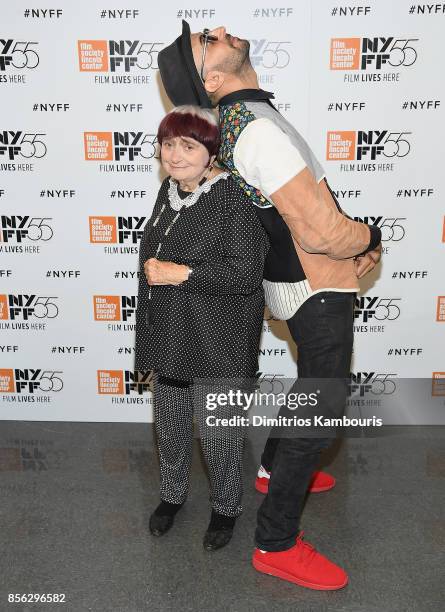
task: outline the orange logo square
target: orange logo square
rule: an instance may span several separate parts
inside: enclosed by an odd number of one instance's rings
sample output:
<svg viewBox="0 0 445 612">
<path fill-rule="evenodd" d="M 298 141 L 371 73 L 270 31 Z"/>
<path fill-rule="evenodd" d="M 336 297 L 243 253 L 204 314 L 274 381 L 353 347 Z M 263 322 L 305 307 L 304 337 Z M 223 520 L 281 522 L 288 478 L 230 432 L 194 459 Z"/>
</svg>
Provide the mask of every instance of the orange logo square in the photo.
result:
<svg viewBox="0 0 445 612">
<path fill-rule="evenodd" d="M 79 70 L 89 72 L 108 71 L 109 67 L 108 58 L 108 42 L 105 40 L 78 40 L 78 48 Z"/>
<path fill-rule="evenodd" d="M 361 38 L 336 38 L 331 39 L 330 54 L 330 70 L 355 70 L 359 69 L 360 61 L 360 48 Z"/>
<path fill-rule="evenodd" d="M 13 369 L 0 369 L 0 392 L 4 393 L 7 392 L 15 392 L 14 382 L 14 373 Z"/>
<path fill-rule="evenodd" d="M 117 243 L 117 234 L 116 219 L 115 217 L 101 216 L 89 216 L 90 243 Z"/>
<path fill-rule="evenodd" d="M 432 377 L 432 396 L 445 396 L 445 372 L 433 372 Z"/>
<path fill-rule="evenodd" d="M 326 160 L 355 160 L 356 144 L 356 131 L 330 131 L 327 133 L 327 137 Z"/>
<path fill-rule="evenodd" d="M 439 322 L 445 322 L 445 296 L 438 296 L 437 301 L 437 313 L 436 320 Z"/>
<path fill-rule="evenodd" d="M 121 319 L 120 296 L 93 296 L 94 312 L 94 320 L 99 321 L 116 321 Z"/>
<path fill-rule="evenodd" d="M 98 394 L 123 394 L 124 388 L 124 379 L 122 370 L 98 370 L 97 374 L 98 378 Z"/>
<path fill-rule="evenodd" d="M 90 161 L 113 161 L 112 132 L 84 132 L 84 150 L 85 160 Z"/>
<path fill-rule="evenodd" d="M 2 320 L 9 319 L 9 315 L 8 304 L 7 295 L 3 294 L 1 295 L 0 296 L 0 320 Z"/>
</svg>

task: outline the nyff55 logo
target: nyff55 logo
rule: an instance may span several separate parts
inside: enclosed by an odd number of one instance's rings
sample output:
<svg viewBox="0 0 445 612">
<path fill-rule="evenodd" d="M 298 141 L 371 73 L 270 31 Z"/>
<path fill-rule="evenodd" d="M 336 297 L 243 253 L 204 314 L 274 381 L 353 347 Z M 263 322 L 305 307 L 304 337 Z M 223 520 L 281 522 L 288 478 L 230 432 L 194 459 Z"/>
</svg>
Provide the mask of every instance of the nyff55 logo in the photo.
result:
<svg viewBox="0 0 445 612">
<path fill-rule="evenodd" d="M 417 61 L 417 52 L 414 46 L 419 39 L 415 38 L 405 39 L 398 39 L 394 37 L 376 37 L 370 38 L 365 37 L 361 38 L 331 38 L 330 55 L 330 70 L 365 70 L 372 68 L 379 70 L 386 65 L 396 68 L 403 66 L 411 66 Z"/>
<path fill-rule="evenodd" d="M 0 392 L 23 393 L 33 393 L 39 390 L 45 392 L 58 392 L 62 390 L 63 386 L 63 382 L 61 377 L 62 371 L 46 371 L 39 369 L 22 369 L 17 368 L 13 369 L 0 369 Z"/>
<path fill-rule="evenodd" d="M 47 318 L 54 318 L 58 316 L 58 308 L 54 301 L 59 298 L 52 296 L 50 297 L 24 294 L 10 294 L 8 295 L 0 295 L 0 320 L 28 320 L 33 316 L 40 319 Z"/>
<path fill-rule="evenodd" d="M 139 157 L 146 159 L 150 159 L 156 155 L 157 135 L 140 132 L 84 132 L 84 146 L 85 160 L 92 161 L 118 161 L 125 160 L 132 161 Z"/>
<path fill-rule="evenodd" d="M 97 216 L 89 216 L 90 243 L 103 243 L 107 244 L 116 243 L 124 244 L 128 242 L 135 244 L 139 242 L 142 236 L 147 217 Z"/>
<path fill-rule="evenodd" d="M 350 395 L 359 395 L 362 397 L 367 393 L 372 393 L 375 395 L 389 395 L 394 393 L 396 389 L 396 385 L 394 380 L 391 380 L 398 374 L 390 373 L 362 372 L 350 373 L 350 380 L 349 391 Z"/>
<path fill-rule="evenodd" d="M 137 305 L 137 296 L 119 296 L 107 295 L 105 296 L 93 296 L 94 316 L 94 321 L 128 321 L 134 318 Z"/>
<path fill-rule="evenodd" d="M 15 215 L 11 216 L 2 215 L 0 218 L 1 227 L 0 228 L 0 241 L 7 242 L 14 241 L 20 243 L 27 239 L 33 241 L 47 241 L 51 239 L 53 235 L 53 228 L 47 223 L 53 218 L 47 218 L 24 216 L 19 216 Z"/>
<path fill-rule="evenodd" d="M 384 298 L 376 297 L 362 296 L 355 299 L 354 319 L 361 320 L 365 323 L 370 319 L 374 319 L 378 321 L 391 321 L 395 320 L 399 317 L 401 312 L 398 304 L 401 302 L 401 298 Z"/>
<path fill-rule="evenodd" d="M 327 137 L 326 160 L 360 160 L 364 159 L 375 160 L 378 156 L 382 155 L 387 158 L 400 157 L 404 157 L 408 155 L 411 149 L 407 137 L 412 132 L 391 132 L 388 130 L 360 130 L 356 131 L 328 131 Z"/>
<path fill-rule="evenodd" d="M 381 216 L 373 217 L 375 216 L 365 216 L 363 217 L 354 217 L 354 220 L 358 222 L 376 226 L 380 228 L 382 232 L 382 241 L 391 241 L 396 242 L 401 241 L 404 237 L 406 232 L 403 223 L 407 218 L 388 218 Z"/>
<path fill-rule="evenodd" d="M 159 42 L 146 42 L 127 40 L 122 41 L 106 40 L 78 40 L 78 47 L 79 70 L 90 72 L 123 72 L 128 73 L 135 69 L 146 70 L 150 68 L 158 70 L 157 57 L 163 43 Z"/>
<path fill-rule="evenodd" d="M 30 48 L 31 45 L 37 45 L 37 42 L 15 41 L 12 39 L 0 39 L 0 71 L 5 71 L 7 66 L 12 66 L 13 68 L 20 69 L 25 68 L 32 69 L 36 68 L 39 63 L 39 57 L 36 51 Z"/>
<path fill-rule="evenodd" d="M 253 67 L 258 67 L 267 69 L 271 69 L 275 68 L 280 69 L 284 68 L 289 64 L 291 57 L 285 46 L 291 44 L 290 41 L 272 42 L 265 39 L 253 39 L 249 41 L 250 43 L 250 60 Z"/>
<path fill-rule="evenodd" d="M 18 156 L 28 159 L 35 158 L 39 159 L 45 156 L 47 152 L 47 148 L 42 139 L 46 134 L 42 133 L 27 133 L 19 131 L 4 130 L 0 132 L 0 155 L 6 156 L 8 160 L 13 160 Z"/>
<path fill-rule="evenodd" d="M 141 394 L 151 389 L 152 371 L 145 372 L 125 370 L 97 370 L 98 390 L 98 394 L 113 395 L 129 395 L 133 392 Z"/>
</svg>

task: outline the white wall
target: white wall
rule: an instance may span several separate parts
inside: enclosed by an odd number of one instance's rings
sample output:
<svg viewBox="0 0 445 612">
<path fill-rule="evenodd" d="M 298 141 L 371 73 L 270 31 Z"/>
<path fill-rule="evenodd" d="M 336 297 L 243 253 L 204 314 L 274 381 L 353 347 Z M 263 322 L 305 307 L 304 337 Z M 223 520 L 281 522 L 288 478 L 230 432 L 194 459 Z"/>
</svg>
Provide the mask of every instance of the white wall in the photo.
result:
<svg viewBox="0 0 445 612">
<path fill-rule="evenodd" d="M 0 419 L 104 421 L 151 421 L 151 394 L 125 388 L 125 374 L 133 376 L 134 308 L 127 311 L 128 320 L 95 320 L 93 296 L 105 296 L 105 312 L 115 312 L 112 305 L 137 294 L 137 233 L 150 215 L 161 178 L 152 140 L 169 103 L 161 95 L 156 53 L 180 34 L 182 16 L 187 18 L 193 31 L 225 24 L 229 32 L 251 40 L 251 54 L 263 88 L 275 92 L 275 103 L 312 145 L 343 208 L 352 216 L 378 218 L 386 239 L 382 266 L 362 283 L 364 301 L 375 305 L 357 312 L 353 373 L 372 372 L 379 378 L 430 378 L 434 372 L 445 372 L 445 312 L 438 316 L 438 296 L 444 295 L 444 212 L 443 199 L 444 86 L 441 48 L 445 14 L 444 4 L 413 4 L 402 0 L 344 4 L 306 0 L 281 6 L 273 3 L 228 0 L 220 7 L 197 1 L 190 7 L 166 0 L 160 5 L 134 0 L 128 14 L 109 13 L 125 4 L 94 0 L 71 3 L 45 2 L 55 12 L 25 16 L 25 8 L 40 7 L 40 2 L 10 3 L 2 7 L 2 40 L 0 44 L 0 210 L 2 217 L 0 248 Z M 295 375 L 295 346 L 289 345 L 285 323 L 265 321 L 260 369 L 265 377 Z M 364 131 L 382 139 L 374 161 L 371 148 L 358 161 L 357 144 L 347 149 L 347 159 L 327 159 L 328 132 L 353 132 L 332 137 L 353 142 Z M 135 230 L 119 242 L 112 230 L 107 243 L 91 241 L 90 229 L 99 222 L 114 229 L 119 217 L 132 218 Z M 110 41 L 137 41 L 137 66 L 130 55 L 118 61 L 114 71 L 103 65 Z M 133 161 L 128 158 L 136 149 L 123 149 L 120 161 L 113 153 L 112 133 L 143 133 L 144 143 Z M 85 160 L 84 133 L 103 132 L 94 137 L 105 145 L 105 160 Z M 99 71 L 79 70 L 78 41 L 95 41 L 85 48 L 95 50 Z M 350 48 L 353 69 L 330 69 L 331 45 L 340 60 Z M 376 39 L 378 46 L 363 69 L 361 46 L 364 39 Z M 116 382 L 115 388 L 101 384 L 101 393 L 98 389 L 99 370 Z M 138 376 L 143 390 L 151 377 L 142 373 Z M 10 222 L 23 226 L 11 232 Z"/>
</svg>

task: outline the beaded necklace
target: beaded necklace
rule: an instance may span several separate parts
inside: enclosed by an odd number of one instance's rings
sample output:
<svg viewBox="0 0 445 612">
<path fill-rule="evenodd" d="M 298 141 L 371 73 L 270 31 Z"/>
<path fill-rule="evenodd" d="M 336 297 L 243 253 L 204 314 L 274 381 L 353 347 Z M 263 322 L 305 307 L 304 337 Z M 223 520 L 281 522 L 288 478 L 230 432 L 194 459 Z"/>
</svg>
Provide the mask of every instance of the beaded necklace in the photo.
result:
<svg viewBox="0 0 445 612">
<path fill-rule="evenodd" d="M 189 208 L 196 203 L 202 193 L 208 193 L 214 183 L 221 179 L 227 179 L 230 175 L 230 173 L 223 171 L 211 179 L 210 180 L 204 179 L 194 191 L 190 193 L 190 195 L 184 198 L 181 198 L 178 192 L 178 182 L 170 177 L 169 182 L 168 197 L 171 208 L 177 211 L 177 213 L 164 232 L 163 237 L 167 236 L 180 216 L 182 210 Z M 160 211 L 153 223 L 153 227 L 156 227 L 166 207 L 166 202 L 162 206 Z M 155 258 L 157 258 L 160 252 L 162 245 L 162 241 L 160 241 L 155 254 Z M 148 299 L 151 299 L 152 287 L 150 284 L 148 295 Z"/>
</svg>

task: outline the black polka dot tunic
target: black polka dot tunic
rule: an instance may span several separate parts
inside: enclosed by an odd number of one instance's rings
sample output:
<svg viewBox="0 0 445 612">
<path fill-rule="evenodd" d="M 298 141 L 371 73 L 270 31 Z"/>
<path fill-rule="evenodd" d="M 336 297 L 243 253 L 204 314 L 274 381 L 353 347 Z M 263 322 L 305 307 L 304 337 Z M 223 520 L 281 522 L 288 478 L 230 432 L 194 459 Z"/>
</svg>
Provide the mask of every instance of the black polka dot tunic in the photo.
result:
<svg viewBox="0 0 445 612">
<path fill-rule="evenodd" d="M 138 300 L 136 322 L 135 369 L 143 371 L 154 369 L 162 375 L 181 380 L 211 377 L 253 377 L 258 370 L 258 354 L 264 308 L 264 297 L 262 285 L 263 267 L 269 244 L 267 237 L 249 199 L 228 173 L 212 180 L 209 192 L 203 192 L 193 205 L 181 208 L 179 215 L 168 233 L 164 235 L 178 212 L 171 207 L 168 196 L 170 177 L 166 178 L 161 185 L 152 215 L 145 227 L 140 243 Z M 144 262 L 151 257 L 190 266 L 194 271 L 189 279 L 178 285 L 149 286 L 144 273 Z"/>
</svg>

